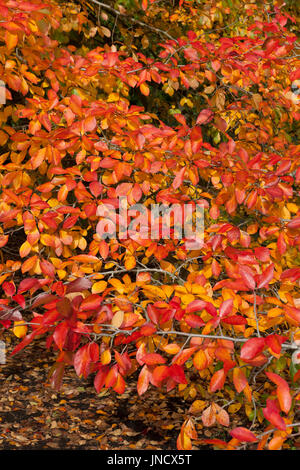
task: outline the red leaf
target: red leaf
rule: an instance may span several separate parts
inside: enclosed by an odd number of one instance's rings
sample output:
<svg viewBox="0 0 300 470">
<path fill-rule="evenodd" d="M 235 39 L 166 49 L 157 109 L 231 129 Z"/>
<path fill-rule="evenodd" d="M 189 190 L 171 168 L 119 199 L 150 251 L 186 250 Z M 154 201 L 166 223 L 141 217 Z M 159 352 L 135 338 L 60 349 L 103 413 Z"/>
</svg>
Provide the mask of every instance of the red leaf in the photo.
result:
<svg viewBox="0 0 300 470">
<path fill-rule="evenodd" d="M 291 222 L 290 221 L 287 225 L 288 228 L 292 229 L 296 229 L 300 227 L 300 217 L 296 217 L 298 218 L 294 218 Z"/>
<path fill-rule="evenodd" d="M 12 297 L 12 300 L 16 301 L 22 308 L 25 308 L 26 304 L 24 296 L 19 294 L 17 294 Z"/>
<path fill-rule="evenodd" d="M 154 370 L 151 379 L 151 383 L 156 386 L 160 386 L 160 383 L 169 377 L 169 369 L 167 366 L 163 365 L 159 366 L 157 366 Z"/>
<path fill-rule="evenodd" d="M 56 300 L 58 300 L 58 298 L 56 295 L 44 293 L 41 293 L 41 294 L 37 296 L 31 307 L 34 308 L 38 307 L 42 305 L 48 304 Z"/>
<path fill-rule="evenodd" d="M 266 372 L 267 377 L 278 386 L 277 391 L 277 395 L 279 403 L 281 410 L 285 412 L 286 413 L 288 413 L 291 407 L 292 403 L 292 398 L 290 392 L 289 386 L 288 384 L 283 378 L 276 374 L 271 372 Z"/>
<path fill-rule="evenodd" d="M 97 373 L 94 380 L 94 385 L 97 392 L 97 393 L 101 393 L 100 392 L 103 387 L 105 383 L 106 377 L 108 372 L 108 368 L 106 365 L 105 367 L 101 367 Z"/>
<path fill-rule="evenodd" d="M 184 364 L 192 355 L 196 350 L 198 348 L 194 346 L 189 348 L 184 349 L 176 355 L 173 359 L 172 364 L 176 364 L 180 366 Z"/>
<path fill-rule="evenodd" d="M 73 360 L 74 367 L 76 372 L 79 377 L 82 376 L 86 379 L 90 372 L 90 366 L 89 368 L 91 361 L 89 352 L 88 348 L 89 346 L 90 345 L 86 344 L 77 351 L 74 356 L 74 362 Z"/>
<path fill-rule="evenodd" d="M 172 187 L 175 189 L 179 188 L 182 183 L 184 179 L 184 175 L 185 173 L 186 167 L 183 167 L 176 175 L 176 176 L 172 184 Z"/>
<path fill-rule="evenodd" d="M 90 289 L 92 285 L 92 282 L 87 278 L 81 277 L 83 278 L 79 278 L 67 284 L 66 293 L 80 292 Z"/>
<path fill-rule="evenodd" d="M 204 326 L 205 326 L 205 322 L 202 319 L 202 318 L 197 315 L 193 314 L 186 315 L 184 319 L 187 324 L 193 328 L 198 328 Z"/>
<path fill-rule="evenodd" d="M 50 384 L 52 388 L 58 391 L 60 389 L 65 368 L 65 364 L 62 362 L 56 362 L 54 366 L 54 369 L 51 375 L 50 380 Z"/>
<path fill-rule="evenodd" d="M 255 280 L 253 276 L 252 272 L 249 267 L 245 266 L 240 266 L 239 268 L 239 272 L 246 286 L 247 287 L 252 290 L 254 290 L 256 285 Z"/>
<path fill-rule="evenodd" d="M 208 109 L 203 109 L 199 114 L 196 121 L 196 124 L 200 125 L 205 123 L 206 124 L 210 122 L 213 118 L 214 114 L 212 110 Z"/>
<path fill-rule="evenodd" d="M 193 300 L 186 308 L 186 313 L 192 313 L 198 311 L 202 311 L 200 310 L 206 309 L 207 304 L 208 303 L 202 300 Z"/>
<path fill-rule="evenodd" d="M 115 385 L 114 384 L 113 389 L 116 393 L 120 394 L 123 394 L 125 390 L 126 385 L 124 380 L 121 374 L 119 372 L 117 378 Z"/>
<path fill-rule="evenodd" d="M 263 262 L 268 262 L 270 259 L 270 252 L 268 248 L 266 247 L 258 247 L 254 249 L 254 251 L 256 258 Z"/>
<path fill-rule="evenodd" d="M 228 315 L 232 312 L 233 304 L 233 300 L 231 299 L 227 299 L 221 304 L 219 312 L 221 318 Z"/>
<path fill-rule="evenodd" d="M 288 338 L 275 334 L 271 335 L 270 335 L 265 338 L 265 342 L 266 344 L 271 350 L 273 352 L 276 354 L 280 354 L 281 350 L 281 346 L 287 339 Z"/>
<path fill-rule="evenodd" d="M 277 247 L 280 254 L 281 255 L 283 255 L 286 251 L 287 246 L 284 239 L 284 234 L 285 233 L 281 232 L 278 237 L 277 242 Z"/>
<path fill-rule="evenodd" d="M 223 388 L 225 382 L 226 376 L 224 369 L 221 369 L 214 373 L 211 379 L 209 388 L 212 393 Z"/>
<path fill-rule="evenodd" d="M 83 128 L 85 132 L 90 132 L 94 130 L 96 128 L 97 124 L 96 118 L 93 116 L 88 116 L 83 122 Z"/>
<path fill-rule="evenodd" d="M 45 276 L 49 276 L 50 278 L 54 278 L 55 276 L 55 268 L 53 265 L 53 264 L 46 260 L 42 260 L 41 262 L 40 260 L 40 267 L 44 275 Z"/>
<path fill-rule="evenodd" d="M 99 347 L 97 343 L 93 342 L 90 342 L 88 346 L 88 351 L 90 358 L 91 362 L 97 362 L 99 359 Z"/>
<path fill-rule="evenodd" d="M 270 283 L 274 276 L 274 264 L 271 264 L 262 274 L 258 276 L 257 284 L 257 288 L 261 288 L 265 286 Z"/>
<path fill-rule="evenodd" d="M 18 290 L 18 294 L 20 294 L 26 292 L 34 287 L 39 287 L 40 284 L 38 279 L 32 278 L 26 278 L 20 282 Z"/>
<path fill-rule="evenodd" d="M 2 286 L 3 289 L 5 293 L 8 297 L 10 297 L 14 295 L 16 291 L 16 288 L 14 282 L 9 282 L 5 281 Z"/>
<path fill-rule="evenodd" d="M 117 381 L 118 375 L 118 367 L 116 364 L 110 368 L 105 380 L 105 388 L 114 387 Z"/>
<path fill-rule="evenodd" d="M 100 307 L 103 299 L 99 295 L 95 294 L 91 294 L 81 302 L 80 309 L 80 311 L 83 311 L 94 310 Z"/>
<path fill-rule="evenodd" d="M 280 430 L 285 431 L 286 429 L 286 425 L 283 419 L 280 415 L 274 400 L 268 399 L 267 400 L 267 407 L 263 409 L 263 413 L 266 419 L 275 427 Z"/>
<path fill-rule="evenodd" d="M 239 316 L 233 315 L 222 319 L 221 321 L 226 324 L 233 325 L 245 325 L 248 323 L 246 318 Z"/>
<path fill-rule="evenodd" d="M 57 302 L 56 307 L 57 311 L 64 317 L 67 318 L 71 317 L 71 316 L 73 312 L 72 306 L 70 300 L 67 298 L 63 298 Z"/>
<path fill-rule="evenodd" d="M 62 350 L 64 346 L 65 342 L 69 329 L 69 327 L 65 321 L 61 323 L 55 328 L 55 330 L 53 334 L 53 338 L 56 344 L 60 350 Z"/>
<path fill-rule="evenodd" d="M 254 433 L 243 427 L 238 427 L 230 431 L 230 435 L 241 442 L 253 442 L 257 441 L 257 439 Z"/>
<path fill-rule="evenodd" d="M 265 346 L 265 339 L 263 338 L 251 338 L 242 346 L 241 351 L 241 356 L 240 356 L 243 361 L 247 362 L 247 360 L 251 360 L 255 358 L 260 352 L 262 352 Z"/>
<path fill-rule="evenodd" d="M 147 365 L 151 365 L 162 364 L 166 362 L 166 359 L 161 356 L 160 354 L 156 353 L 148 353 L 150 354 L 146 354 L 143 358 L 144 363 Z"/>
<path fill-rule="evenodd" d="M 178 364 L 174 364 L 170 366 L 169 371 L 169 375 L 175 382 L 179 383 L 186 384 L 187 382 L 184 372 L 183 368 L 179 365 Z"/>
</svg>

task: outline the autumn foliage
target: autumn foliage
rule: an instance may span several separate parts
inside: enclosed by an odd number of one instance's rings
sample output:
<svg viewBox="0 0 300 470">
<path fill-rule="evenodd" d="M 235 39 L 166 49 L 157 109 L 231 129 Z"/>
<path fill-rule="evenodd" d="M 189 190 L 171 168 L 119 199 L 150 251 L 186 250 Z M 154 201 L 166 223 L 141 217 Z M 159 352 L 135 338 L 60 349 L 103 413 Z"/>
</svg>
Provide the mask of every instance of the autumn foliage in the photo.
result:
<svg viewBox="0 0 300 470">
<path fill-rule="evenodd" d="M 300 332 L 300 202 L 299 101 L 300 59 L 295 19 L 280 1 L 271 2 L 227 0 L 204 2 L 181 0 L 177 2 L 129 1 L 77 2 L 0 0 L 0 78 L 5 83 L 6 101 L 0 108 L 0 245 L 1 323 L 3 330 L 11 328 L 20 340 L 13 355 L 40 337 L 46 339 L 46 347 L 56 351 L 56 360 L 49 375 L 52 386 L 59 389 L 66 369 L 73 367 L 80 378 L 93 377 L 97 395 L 108 389 L 122 395 L 128 381 L 136 380 L 139 396 L 154 386 L 166 392 L 176 389 L 186 407 L 186 417 L 177 440 L 178 449 L 200 448 L 203 443 L 226 449 L 289 449 L 299 428 Z M 151 204 L 198 204 L 204 208 L 204 244 L 200 250 L 187 250 L 184 239 L 131 237 L 104 239 L 97 228 L 104 203 L 116 206 L 119 197 L 126 197 L 129 206 L 141 202 L 149 212 Z M 198 430 L 210 426 L 228 439 L 198 439 Z"/>
</svg>

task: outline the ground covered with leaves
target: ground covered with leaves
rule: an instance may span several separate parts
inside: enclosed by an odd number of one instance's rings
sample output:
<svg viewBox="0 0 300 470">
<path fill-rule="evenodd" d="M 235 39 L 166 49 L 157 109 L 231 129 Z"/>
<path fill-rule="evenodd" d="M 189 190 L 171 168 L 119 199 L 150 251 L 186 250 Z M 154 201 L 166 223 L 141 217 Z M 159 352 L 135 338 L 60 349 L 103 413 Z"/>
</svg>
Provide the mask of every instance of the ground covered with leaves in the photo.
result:
<svg viewBox="0 0 300 470">
<path fill-rule="evenodd" d="M 175 450 L 177 437 L 186 412 L 193 400 L 184 400 L 173 391 L 167 394 L 152 387 L 147 396 L 136 396 L 136 382 L 134 376 L 128 384 L 126 392 L 122 395 L 107 393 L 96 395 L 92 381 L 80 380 L 71 367 L 65 377 L 60 391 L 53 391 L 48 380 L 48 375 L 55 356 L 50 354 L 42 340 L 32 343 L 20 356 L 12 357 L 9 354 L 17 340 L 7 334 L 6 339 L 7 355 L 6 364 L 0 365 L 0 446 L 2 450 L 42 450 L 46 449 L 59 450 L 128 450 L 132 449 L 149 450 Z M 225 431 L 220 424 L 207 429 L 198 421 L 199 438 L 224 438 Z M 200 440 L 194 446 L 202 450 L 211 450 L 212 448 Z M 234 420 L 237 426 L 243 424 L 239 417 L 235 415 Z M 300 439 L 293 444 L 300 448 Z"/>
<path fill-rule="evenodd" d="M 2 450 L 128 450 L 175 450 L 177 437 L 188 409 L 192 411 L 191 406 L 193 399 L 184 400 L 173 391 L 167 394 L 152 387 L 146 396 L 137 397 L 135 376 L 129 383 L 126 392 L 122 395 L 107 393 L 96 395 L 92 381 L 80 380 L 71 366 L 65 377 L 61 390 L 55 392 L 49 384 L 48 375 L 55 357 L 45 347 L 44 341 L 40 340 L 30 345 L 21 355 L 14 357 L 8 355 L 18 340 L 7 333 L 6 338 L 6 364 L 0 365 L 0 446 Z M 204 427 L 201 422 L 197 421 L 199 440 L 194 443 L 194 448 L 201 450 L 212 450 L 212 446 L 205 444 L 204 439 L 221 439 L 225 437 L 226 432 L 222 426 L 217 424 L 210 428 Z M 244 422 L 232 406 L 231 419 L 236 426 L 249 425 L 249 422 Z M 293 449 L 300 449 L 300 436 L 292 440 Z"/>
<path fill-rule="evenodd" d="M 7 357 L 7 363 L 0 366 L 0 449 L 29 449 L 33 450 L 50 449 L 117 450 L 140 449 L 175 449 L 177 436 L 181 426 L 184 410 L 183 402 L 173 394 L 165 395 L 154 389 L 145 397 L 137 397 L 135 392 L 136 384 L 134 379 L 128 385 L 127 391 L 122 395 L 108 393 L 101 396 L 96 396 L 93 384 L 79 379 L 75 372 L 70 368 L 60 392 L 54 392 L 49 385 L 47 377 L 53 359 L 43 344 L 33 343 L 18 357 Z M 8 351 L 12 349 L 12 343 L 8 347 Z"/>
<path fill-rule="evenodd" d="M 218 0 L 75 0 L 0 0 L 0 336 L 7 346 L 7 362 L 1 369 L 2 448 L 169 449 L 189 450 L 209 447 L 225 449 L 296 449 L 300 430 L 300 160 L 299 131 L 300 109 L 299 10 L 293 1 Z"/>
</svg>

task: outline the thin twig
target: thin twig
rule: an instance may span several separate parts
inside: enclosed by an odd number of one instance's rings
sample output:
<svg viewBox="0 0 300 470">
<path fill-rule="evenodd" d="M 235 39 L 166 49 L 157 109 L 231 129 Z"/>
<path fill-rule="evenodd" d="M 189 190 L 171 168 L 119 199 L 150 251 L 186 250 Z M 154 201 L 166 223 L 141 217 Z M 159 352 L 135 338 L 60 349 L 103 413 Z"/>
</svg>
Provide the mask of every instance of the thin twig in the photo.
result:
<svg viewBox="0 0 300 470">
<path fill-rule="evenodd" d="M 177 42 L 177 40 L 170 35 L 170 34 L 165 31 L 155 27 L 136 19 L 120 11 L 115 9 L 109 5 L 106 4 L 98 1 L 99 0 L 90 0 L 94 3 L 100 7 L 101 7 L 108 10 L 113 13 L 117 16 L 126 18 L 132 22 L 139 25 L 147 28 L 159 34 L 163 34 L 164 35 L 170 39 Z"/>
</svg>

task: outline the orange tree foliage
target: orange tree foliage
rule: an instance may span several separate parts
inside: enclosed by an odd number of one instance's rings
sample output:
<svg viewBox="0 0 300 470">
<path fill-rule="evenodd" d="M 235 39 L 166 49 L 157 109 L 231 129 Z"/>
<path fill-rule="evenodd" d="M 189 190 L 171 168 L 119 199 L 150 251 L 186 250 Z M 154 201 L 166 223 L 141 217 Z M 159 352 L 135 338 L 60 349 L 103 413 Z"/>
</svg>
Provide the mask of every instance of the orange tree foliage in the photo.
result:
<svg viewBox="0 0 300 470">
<path fill-rule="evenodd" d="M 16 354 L 36 338 L 46 337 L 46 346 L 58 353 L 50 374 L 52 386 L 59 388 L 66 367 L 73 366 L 79 377 L 93 376 L 98 395 L 109 389 L 122 395 L 127 381 L 136 378 L 139 396 L 153 386 L 169 392 L 176 388 L 181 397 L 194 400 L 188 410 L 177 443 L 179 450 L 201 445 L 196 429 L 221 424 L 228 432 L 228 440 L 206 440 L 217 448 L 238 449 L 248 445 L 271 449 L 287 448 L 300 425 L 296 415 L 299 405 L 300 280 L 299 129 L 299 45 L 295 32 L 295 19 L 283 10 L 281 0 L 269 3 L 232 0 L 205 3 L 196 1 L 162 2 L 125 0 L 114 3 L 94 1 L 66 4 L 52 0 L 24 2 L 20 0 L 0 0 L 0 77 L 6 88 L 6 103 L 0 107 L 0 192 L 1 301 L 0 323 L 21 339 L 12 354 Z M 152 203 L 201 205 L 204 209 L 204 244 L 200 250 L 188 250 L 184 240 L 135 237 L 103 239 L 97 230 L 103 204 L 115 205 L 120 196 L 127 197 L 128 206 L 141 202 L 149 212 Z M 245 427 L 232 427 L 232 414 L 237 411 Z M 98 21 L 91 24 L 91 7 Z"/>
</svg>

